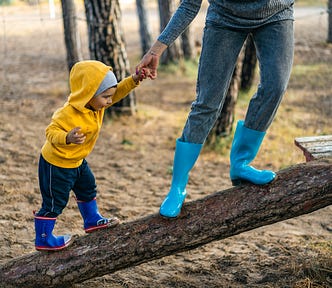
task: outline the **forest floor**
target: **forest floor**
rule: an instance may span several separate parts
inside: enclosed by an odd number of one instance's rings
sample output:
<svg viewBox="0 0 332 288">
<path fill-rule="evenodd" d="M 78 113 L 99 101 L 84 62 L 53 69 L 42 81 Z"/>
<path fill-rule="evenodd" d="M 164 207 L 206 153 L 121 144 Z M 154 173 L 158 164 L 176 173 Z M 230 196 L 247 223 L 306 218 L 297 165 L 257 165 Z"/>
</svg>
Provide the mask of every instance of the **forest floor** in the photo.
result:
<svg viewBox="0 0 332 288">
<path fill-rule="evenodd" d="M 44 131 L 53 112 L 64 103 L 68 94 L 68 75 L 64 45 L 61 13 L 57 7 L 57 18 L 49 20 L 47 6 L 22 6 L 0 7 L 2 18 L 0 33 L 0 147 L 0 264 L 23 254 L 34 252 L 34 228 L 32 211 L 40 208 L 41 200 L 38 186 L 37 169 L 40 149 L 45 139 Z M 250 231 L 188 251 L 126 269 L 78 284 L 73 287 L 241 287 L 332 287 L 332 207 L 328 206 L 313 213 Z M 180 134 L 195 93 L 195 77 L 181 68 L 171 72 L 161 71 L 156 81 L 147 80 L 136 90 L 137 104 L 137 114 L 105 121 L 100 137 L 93 152 L 87 159 L 96 177 L 100 211 L 105 215 L 115 215 L 125 222 L 157 212 L 160 204 L 167 192 L 171 179 L 171 171 L 175 141 Z M 302 153 L 294 144 L 294 137 L 332 134 L 331 120 L 332 112 L 332 45 L 326 44 L 327 26 L 327 14 L 316 8 L 312 13 L 302 14 L 304 10 L 298 9 L 295 35 L 296 43 L 294 67 L 289 87 L 274 122 L 269 131 L 255 162 L 256 167 L 278 170 L 305 161 Z M 206 146 L 192 171 L 188 185 L 188 202 L 230 187 L 228 151 L 220 153 Z M 128 5 L 123 9 L 124 29 L 132 71 L 139 59 L 139 47 L 138 26 L 134 10 Z M 83 235 L 82 222 L 75 201 L 72 197 L 59 219 L 55 230 L 56 234 L 67 233 Z M 82 42 L 83 58 L 88 59 L 85 21 L 80 21 L 79 26 Z M 244 95 L 237 105 L 236 118 L 243 118 L 249 97 Z M 203 15 L 199 15 L 192 27 L 194 37 L 201 37 Z M 157 33 L 155 17 L 151 15 L 153 34 Z"/>
</svg>

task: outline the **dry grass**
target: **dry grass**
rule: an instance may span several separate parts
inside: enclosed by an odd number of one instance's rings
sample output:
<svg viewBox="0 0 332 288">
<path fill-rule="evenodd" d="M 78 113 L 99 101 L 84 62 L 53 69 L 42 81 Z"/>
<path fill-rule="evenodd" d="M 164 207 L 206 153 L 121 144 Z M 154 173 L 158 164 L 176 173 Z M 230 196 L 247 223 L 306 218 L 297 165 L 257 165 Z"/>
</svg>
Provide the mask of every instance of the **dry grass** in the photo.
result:
<svg viewBox="0 0 332 288">
<path fill-rule="evenodd" d="M 34 235 L 32 210 L 37 208 L 40 202 L 37 174 L 38 155 L 44 139 L 44 130 L 54 110 L 63 104 L 68 92 L 68 86 L 62 30 L 62 22 L 58 20 L 48 21 L 46 6 L 26 8 L 22 6 L 0 10 L 6 16 L 2 25 L 0 45 L 0 94 L 0 180 L 1 212 L 0 229 L 0 261 L 4 262 L 14 257 L 34 251 L 33 241 Z M 331 232 L 321 224 L 330 225 L 331 211 L 329 207 L 315 213 L 251 231 L 189 251 L 119 271 L 111 275 L 91 280 L 74 286 L 87 288 L 102 287 L 172 287 L 299 288 L 331 286 Z M 135 117 L 123 117 L 106 121 L 95 149 L 88 160 L 98 180 L 100 210 L 114 214 L 126 222 L 157 211 L 169 185 L 175 138 L 179 136 L 194 97 L 196 68 L 195 63 L 185 63 L 180 70 L 173 66 L 160 71 L 160 78 L 154 81 L 146 81 L 137 90 L 138 112 Z M 332 47 L 325 44 L 319 28 L 326 27 L 319 16 L 318 21 L 298 22 L 294 69 L 288 91 L 261 149 L 255 165 L 277 169 L 304 161 L 303 155 L 293 143 L 295 137 L 313 135 L 331 134 L 331 77 Z M 230 187 L 227 148 L 223 154 L 213 150 L 205 149 L 191 174 L 188 186 L 188 200 L 198 199 L 216 191 Z M 68 206 L 57 222 L 57 232 L 83 235 L 82 224 L 75 202 L 71 199 Z M 138 60 L 138 39 L 133 31 L 138 27 L 131 8 L 126 19 L 125 34 L 127 38 L 128 52 L 133 67 Z M 241 96 L 236 109 L 238 119 L 243 117 L 251 93 Z M 85 23 L 78 22 L 81 36 L 87 35 Z M 84 58 L 88 58 L 86 36 L 82 41 Z M 197 23 L 193 28 L 194 33 L 201 30 Z"/>
</svg>

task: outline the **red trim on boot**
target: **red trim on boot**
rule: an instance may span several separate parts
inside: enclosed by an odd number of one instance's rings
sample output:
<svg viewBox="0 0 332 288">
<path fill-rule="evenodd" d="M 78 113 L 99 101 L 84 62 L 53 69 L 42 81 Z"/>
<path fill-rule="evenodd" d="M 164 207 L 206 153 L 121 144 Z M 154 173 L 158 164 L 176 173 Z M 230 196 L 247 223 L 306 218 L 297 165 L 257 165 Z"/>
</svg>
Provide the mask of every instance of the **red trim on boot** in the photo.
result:
<svg viewBox="0 0 332 288">
<path fill-rule="evenodd" d="M 71 238 L 68 242 L 61 246 L 54 247 L 44 246 L 35 246 L 35 249 L 39 251 L 58 251 L 63 249 L 70 245 L 72 241 L 72 240 Z"/>
</svg>

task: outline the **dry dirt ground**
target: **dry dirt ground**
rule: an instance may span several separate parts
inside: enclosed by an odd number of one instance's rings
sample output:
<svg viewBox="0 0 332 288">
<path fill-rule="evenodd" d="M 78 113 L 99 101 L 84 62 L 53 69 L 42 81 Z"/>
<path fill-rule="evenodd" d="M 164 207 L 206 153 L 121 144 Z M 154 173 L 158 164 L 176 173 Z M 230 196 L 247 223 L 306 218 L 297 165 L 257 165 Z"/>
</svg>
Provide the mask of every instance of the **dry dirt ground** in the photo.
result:
<svg viewBox="0 0 332 288">
<path fill-rule="evenodd" d="M 0 26 L 0 78 L 0 199 L 0 264 L 20 255 L 34 252 L 34 231 L 32 211 L 39 208 L 41 201 L 38 186 L 37 169 L 39 152 L 44 140 L 44 131 L 54 110 L 65 102 L 68 89 L 62 24 L 58 7 L 56 19 L 50 21 L 46 6 L 0 7 L 2 22 Z M 332 207 L 330 206 L 314 213 L 251 231 L 186 252 L 167 257 L 78 284 L 73 287 L 328 287 L 332 286 L 331 260 L 332 250 Z M 162 74 L 160 80 L 144 82 L 137 90 L 138 112 L 136 116 L 106 121 L 96 146 L 88 160 L 95 174 L 99 190 L 98 200 L 101 212 L 106 215 L 114 214 L 124 221 L 129 221 L 157 212 L 161 201 L 168 191 L 175 139 L 179 136 L 194 94 L 195 79 Z M 312 16 L 301 17 L 296 23 L 296 52 L 295 63 L 332 63 L 332 46 L 324 44 L 327 31 L 327 14 L 315 12 Z M 192 172 L 188 187 L 188 200 L 194 200 L 231 186 L 228 176 L 229 164 L 227 155 L 219 155 L 212 151 L 204 151 Z M 329 84 L 324 89 L 314 92 L 310 98 L 310 109 L 306 109 L 302 119 L 310 119 L 311 112 L 323 117 L 315 131 L 332 134 L 327 118 L 331 119 L 331 89 L 327 91 Z M 83 235 L 82 222 L 74 199 L 70 199 L 68 206 L 58 220 L 55 233 L 67 233 Z M 137 62 L 139 51 L 138 31 L 133 9 L 124 10 L 125 33 L 127 37 L 129 57 Z M 292 158 L 284 160 L 289 165 L 304 162 L 303 154 L 294 147 L 292 142 L 281 149 L 294 150 Z M 304 98 L 284 102 L 286 109 L 299 109 L 306 108 Z M 80 20 L 79 25 L 82 38 L 82 49 L 84 57 L 88 59 L 85 23 Z M 303 87 L 292 79 L 289 89 L 307 95 L 309 87 Z M 272 162 L 267 164 L 276 170 L 280 169 L 280 164 Z M 330 75 L 319 75 L 327 83 L 331 83 Z M 201 23 L 197 21 L 194 27 L 199 32 Z M 297 102 L 298 108 L 290 107 Z M 307 129 L 303 126 L 303 135 Z"/>
</svg>

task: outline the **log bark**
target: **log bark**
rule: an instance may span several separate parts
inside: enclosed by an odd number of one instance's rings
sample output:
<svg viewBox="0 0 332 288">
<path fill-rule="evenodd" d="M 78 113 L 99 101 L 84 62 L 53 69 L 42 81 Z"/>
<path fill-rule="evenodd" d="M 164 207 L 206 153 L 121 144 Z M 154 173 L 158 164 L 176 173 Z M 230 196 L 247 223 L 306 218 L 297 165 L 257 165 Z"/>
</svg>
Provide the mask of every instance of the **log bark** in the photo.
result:
<svg viewBox="0 0 332 288">
<path fill-rule="evenodd" d="M 320 160 L 296 165 L 278 172 L 276 181 L 268 185 L 260 186 L 248 184 L 218 192 L 196 201 L 189 202 L 185 204 L 179 217 L 175 220 L 164 219 L 157 214 L 150 215 L 132 222 L 124 223 L 112 229 L 99 231 L 82 237 L 78 237 L 72 245 L 65 250 L 51 253 L 43 252 L 37 252 L 11 260 L 0 267 L 0 287 L 68 287 L 72 284 L 114 272 L 118 270 L 176 253 L 192 249 L 212 241 L 223 239 L 246 231 L 311 212 L 332 204 L 332 162 Z"/>
</svg>

